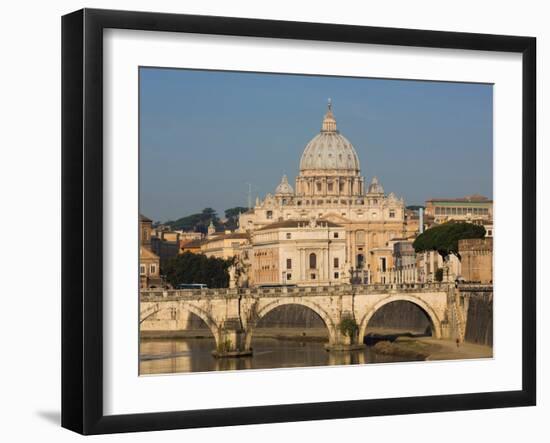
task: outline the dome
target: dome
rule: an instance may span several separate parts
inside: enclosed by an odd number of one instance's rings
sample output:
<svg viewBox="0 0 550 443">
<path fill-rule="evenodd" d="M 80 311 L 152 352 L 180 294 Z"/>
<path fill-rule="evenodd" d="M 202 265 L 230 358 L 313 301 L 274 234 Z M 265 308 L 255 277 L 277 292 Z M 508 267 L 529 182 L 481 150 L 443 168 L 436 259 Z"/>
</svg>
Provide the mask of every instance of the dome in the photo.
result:
<svg viewBox="0 0 550 443">
<path fill-rule="evenodd" d="M 368 188 L 368 193 L 371 194 L 384 194 L 384 190 L 382 186 L 379 182 L 377 178 L 378 177 L 373 177 L 371 183 Z"/>
<path fill-rule="evenodd" d="M 324 117 L 321 132 L 317 135 L 307 144 L 301 157 L 300 166 L 300 171 L 311 170 L 344 170 L 357 173 L 360 169 L 360 163 L 356 152 L 353 146 L 336 128 L 336 121 L 332 112 L 332 106 L 329 100 L 328 110 Z"/>
<path fill-rule="evenodd" d="M 276 195 L 285 195 L 294 194 L 294 191 L 292 187 L 288 182 L 287 176 L 283 175 L 281 182 L 276 188 L 276 192 L 275 190 Z"/>
</svg>

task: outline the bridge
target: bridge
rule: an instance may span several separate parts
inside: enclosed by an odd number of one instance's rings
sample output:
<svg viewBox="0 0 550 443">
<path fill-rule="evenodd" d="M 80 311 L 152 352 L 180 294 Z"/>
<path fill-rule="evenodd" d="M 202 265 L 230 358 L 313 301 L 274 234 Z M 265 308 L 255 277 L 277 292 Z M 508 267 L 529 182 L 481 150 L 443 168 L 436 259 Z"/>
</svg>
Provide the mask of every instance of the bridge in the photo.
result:
<svg viewBox="0 0 550 443">
<path fill-rule="evenodd" d="M 335 286 L 259 288 L 179 290 L 164 290 L 158 289 L 140 290 L 140 325 L 162 310 L 169 309 L 179 318 L 179 314 L 191 312 L 203 320 L 213 334 L 216 344 L 213 354 L 218 357 L 238 357 L 252 354 L 251 342 L 259 321 L 275 308 L 286 305 L 302 305 L 312 310 L 323 320 L 328 332 L 328 343 L 325 348 L 330 351 L 342 351 L 360 349 L 370 320 L 376 312 L 386 304 L 399 301 L 410 302 L 419 307 L 430 321 L 432 334 L 435 338 L 464 339 L 467 324 L 468 300 L 472 294 L 492 294 L 492 285 L 475 285 L 447 283 L 410 283 L 404 284 L 341 285 Z M 344 324 L 353 326 L 345 329 Z"/>
</svg>

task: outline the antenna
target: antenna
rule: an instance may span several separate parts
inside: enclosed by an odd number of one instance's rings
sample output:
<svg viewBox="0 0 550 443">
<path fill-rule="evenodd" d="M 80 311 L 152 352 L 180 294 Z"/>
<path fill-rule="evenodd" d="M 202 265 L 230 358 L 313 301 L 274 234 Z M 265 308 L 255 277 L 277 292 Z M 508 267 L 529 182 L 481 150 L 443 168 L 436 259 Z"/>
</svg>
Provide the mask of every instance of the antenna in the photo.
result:
<svg viewBox="0 0 550 443">
<path fill-rule="evenodd" d="M 250 210 L 252 207 L 252 185 L 251 183 L 247 183 L 248 185 L 248 209 Z"/>
</svg>

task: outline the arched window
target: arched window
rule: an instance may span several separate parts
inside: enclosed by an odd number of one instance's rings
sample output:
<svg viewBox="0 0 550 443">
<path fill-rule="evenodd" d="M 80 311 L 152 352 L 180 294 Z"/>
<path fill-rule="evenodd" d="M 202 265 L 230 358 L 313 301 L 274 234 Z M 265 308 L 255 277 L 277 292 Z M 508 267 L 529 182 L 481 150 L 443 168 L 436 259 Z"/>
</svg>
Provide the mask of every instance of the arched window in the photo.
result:
<svg viewBox="0 0 550 443">
<path fill-rule="evenodd" d="M 316 255 L 315 253 L 311 253 L 309 256 L 309 268 L 312 269 L 316 269 Z"/>
<path fill-rule="evenodd" d="M 358 269 L 362 269 L 364 266 L 364 255 L 362 254 L 358 254 L 357 257 L 357 267 Z"/>
</svg>

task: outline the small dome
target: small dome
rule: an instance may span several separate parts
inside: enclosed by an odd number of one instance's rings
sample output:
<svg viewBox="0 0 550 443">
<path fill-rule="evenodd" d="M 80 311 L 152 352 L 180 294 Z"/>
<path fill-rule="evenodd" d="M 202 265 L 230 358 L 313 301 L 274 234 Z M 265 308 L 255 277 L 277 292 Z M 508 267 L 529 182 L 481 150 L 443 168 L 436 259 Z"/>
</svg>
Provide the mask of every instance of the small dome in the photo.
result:
<svg viewBox="0 0 550 443">
<path fill-rule="evenodd" d="M 286 175 L 283 175 L 281 182 L 276 188 L 276 192 L 275 190 L 276 195 L 285 195 L 294 194 L 294 191 L 292 187 L 289 183 Z"/>
<path fill-rule="evenodd" d="M 371 194 L 384 194 L 384 190 L 382 186 L 379 182 L 377 178 L 378 177 L 373 177 L 371 183 L 368 188 L 368 193 Z"/>
<path fill-rule="evenodd" d="M 332 106 L 329 100 L 328 110 L 324 117 L 321 132 L 312 139 L 305 147 L 300 163 L 300 170 L 344 170 L 357 173 L 360 169 L 360 163 L 356 152 L 352 144 L 337 130 L 336 121 L 332 112 Z"/>
</svg>

